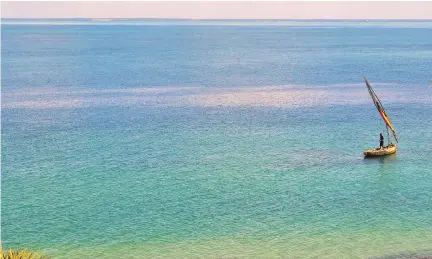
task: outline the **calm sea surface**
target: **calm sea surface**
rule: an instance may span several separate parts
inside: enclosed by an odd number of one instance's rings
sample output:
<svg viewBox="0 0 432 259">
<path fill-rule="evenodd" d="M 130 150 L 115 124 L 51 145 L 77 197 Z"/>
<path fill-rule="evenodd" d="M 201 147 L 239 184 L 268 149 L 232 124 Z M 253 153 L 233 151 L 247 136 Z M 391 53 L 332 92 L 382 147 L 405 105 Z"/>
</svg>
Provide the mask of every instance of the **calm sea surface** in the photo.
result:
<svg viewBox="0 0 432 259">
<path fill-rule="evenodd" d="M 158 21 L 135 23 L 98 23 L 71 21 L 66 24 L 3 24 L 1 45 L 2 93 L 1 240 L 4 246 L 39 249 L 54 258 L 355 258 L 432 255 L 432 22 L 222 22 Z M 399 137 L 398 154 L 381 159 L 364 159 L 361 151 L 378 145 L 379 132 L 386 130 L 364 86 L 362 72 L 366 75 L 383 103 Z"/>
</svg>

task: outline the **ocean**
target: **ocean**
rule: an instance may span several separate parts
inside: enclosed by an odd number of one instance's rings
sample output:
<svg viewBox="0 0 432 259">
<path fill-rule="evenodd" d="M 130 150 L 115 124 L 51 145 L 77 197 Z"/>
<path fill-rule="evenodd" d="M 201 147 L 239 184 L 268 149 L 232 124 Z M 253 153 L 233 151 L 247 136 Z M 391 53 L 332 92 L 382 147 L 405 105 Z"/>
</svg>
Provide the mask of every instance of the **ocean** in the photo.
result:
<svg viewBox="0 0 432 259">
<path fill-rule="evenodd" d="M 397 258 L 413 258 L 432 255 L 432 21 L 352 21 L 165 21 L 99 22 L 72 20 L 68 21 L 3 22 L 1 34 L 1 120 L 1 243 L 8 248 L 28 248 L 41 251 L 53 258 Z M 377 159 L 364 159 L 362 150 L 379 146 L 379 132 L 385 133 L 385 126 L 367 92 L 362 74 L 366 76 L 382 102 L 399 138 L 398 149 L 395 155 Z"/>
</svg>

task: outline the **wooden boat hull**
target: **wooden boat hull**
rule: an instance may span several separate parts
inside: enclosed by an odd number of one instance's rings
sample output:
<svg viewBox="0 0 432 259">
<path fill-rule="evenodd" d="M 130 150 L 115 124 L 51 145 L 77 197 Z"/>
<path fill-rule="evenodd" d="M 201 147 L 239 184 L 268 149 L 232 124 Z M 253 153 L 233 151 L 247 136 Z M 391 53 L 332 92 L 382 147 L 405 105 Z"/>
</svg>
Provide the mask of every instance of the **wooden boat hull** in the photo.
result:
<svg viewBox="0 0 432 259">
<path fill-rule="evenodd" d="M 363 153 L 366 157 L 379 156 L 383 156 L 393 154 L 396 152 L 396 145 L 394 144 L 390 144 L 390 145 L 381 149 L 380 148 L 376 148 L 370 149 L 363 151 Z"/>
</svg>

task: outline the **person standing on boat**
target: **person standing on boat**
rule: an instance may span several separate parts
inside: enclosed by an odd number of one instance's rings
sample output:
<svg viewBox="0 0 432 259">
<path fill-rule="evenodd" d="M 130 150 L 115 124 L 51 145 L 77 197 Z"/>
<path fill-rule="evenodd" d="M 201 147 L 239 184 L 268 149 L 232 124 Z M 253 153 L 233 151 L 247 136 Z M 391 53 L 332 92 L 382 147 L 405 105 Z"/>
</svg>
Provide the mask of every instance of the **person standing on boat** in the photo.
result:
<svg viewBox="0 0 432 259">
<path fill-rule="evenodd" d="M 380 136 L 380 149 L 383 148 L 384 140 L 384 138 L 381 131 Z"/>
</svg>

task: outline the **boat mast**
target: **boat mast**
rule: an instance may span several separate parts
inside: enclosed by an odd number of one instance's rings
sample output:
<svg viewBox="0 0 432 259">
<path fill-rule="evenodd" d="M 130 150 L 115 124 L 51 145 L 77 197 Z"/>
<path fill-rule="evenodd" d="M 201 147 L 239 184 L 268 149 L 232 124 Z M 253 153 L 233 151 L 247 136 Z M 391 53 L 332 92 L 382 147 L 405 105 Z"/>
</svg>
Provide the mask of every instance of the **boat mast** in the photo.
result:
<svg viewBox="0 0 432 259">
<path fill-rule="evenodd" d="M 388 147 L 390 144 L 390 140 L 389 129 L 387 125 L 386 126 L 387 133 L 388 139 Z"/>
</svg>

